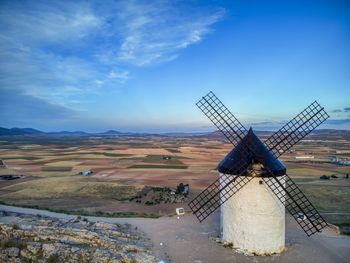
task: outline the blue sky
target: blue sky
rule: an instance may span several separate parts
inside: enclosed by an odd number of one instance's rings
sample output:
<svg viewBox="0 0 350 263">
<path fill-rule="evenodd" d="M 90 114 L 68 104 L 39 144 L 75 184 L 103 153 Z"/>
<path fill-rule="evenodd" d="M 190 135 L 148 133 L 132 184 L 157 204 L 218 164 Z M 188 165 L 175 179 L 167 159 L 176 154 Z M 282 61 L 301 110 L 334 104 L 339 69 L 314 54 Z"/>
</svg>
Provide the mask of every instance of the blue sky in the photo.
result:
<svg viewBox="0 0 350 263">
<path fill-rule="evenodd" d="M 204 131 L 213 129 L 212 125 L 195 106 L 196 101 L 211 89 L 243 123 L 258 129 L 275 129 L 291 118 L 316 99 L 332 116 L 322 128 L 350 129 L 350 4 L 345 1 L 137 1 L 10 1 L 1 0 L 0 5 L 0 127 L 31 127 L 47 131 L 70 130 L 100 131 L 111 129 L 126 131 L 166 132 L 171 131 Z"/>
</svg>

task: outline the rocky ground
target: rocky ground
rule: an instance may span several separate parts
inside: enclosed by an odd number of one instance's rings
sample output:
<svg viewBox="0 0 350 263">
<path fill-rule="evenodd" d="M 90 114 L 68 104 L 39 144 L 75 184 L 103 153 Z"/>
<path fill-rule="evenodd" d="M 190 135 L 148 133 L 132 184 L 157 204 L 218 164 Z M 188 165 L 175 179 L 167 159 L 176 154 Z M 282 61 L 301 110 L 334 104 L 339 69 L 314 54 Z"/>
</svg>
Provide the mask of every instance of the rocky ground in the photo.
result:
<svg viewBox="0 0 350 263">
<path fill-rule="evenodd" d="M 286 214 L 286 248 L 283 253 L 270 256 L 256 256 L 248 254 L 220 243 L 219 235 L 220 231 L 220 215 L 218 211 L 201 223 L 191 214 L 180 217 L 140 218 L 86 217 L 91 225 L 105 223 L 103 225 L 116 227 L 119 232 L 131 235 L 128 243 L 121 242 L 125 247 L 119 252 L 126 262 L 151 262 L 180 263 L 230 263 L 234 262 L 249 263 L 293 263 L 297 262 L 304 263 L 314 262 L 321 263 L 348 263 L 350 256 L 350 237 L 338 234 L 333 228 L 327 228 L 322 232 L 309 237 L 301 230 L 297 222 L 290 216 Z M 84 224 L 84 218 L 77 220 L 77 216 L 41 210 L 0 205 L 0 211 L 7 211 L 6 216 L 0 216 L 0 222 L 4 223 L 11 229 L 23 226 L 28 218 L 35 221 L 27 225 L 41 226 L 41 220 L 50 220 L 54 222 L 66 222 L 67 226 L 62 229 L 69 229 L 69 224 L 78 228 L 79 224 Z M 136 242 L 141 251 L 134 254 L 127 246 L 134 245 L 130 242 Z M 94 230 L 83 225 L 87 233 L 93 232 L 100 236 L 102 230 Z M 97 255 L 90 261 L 103 262 Z M 152 241 L 153 247 L 142 233 L 144 232 Z M 56 257 L 52 256 L 49 262 L 55 262 Z M 114 238 L 114 235 L 107 235 L 107 240 Z M 104 246 L 98 245 L 100 250 L 105 250 Z M 70 245 L 69 250 L 73 247 L 80 247 L 77 245 Z M 42 245 L 50 241 L 38 242 Z M 110 248 L 106 253 L 114 253 Z M 56 240 L 57 244 L 66 244 Z M 147 252 L 152 248 L 153 254 Z M 137 236 L 136 240 L 131 237 L 133 235 Z M 72 259 L 65 262 L 76 262 Z M 16 223 L 17 227 L 13 227 L 12 223 Z M 124 262 L 122 257 L 118 262 Z M 12 262 L 7 259 L 2 262 Z M 45 259 L 40 262 L 46 262 L 49 260 Z M 85 259 L 80 262 L 89 262 Z M 115 242 L 114 246 L 121 243 Z M 36 215 L 42 215 L 41 219 Z M 68 250 L 72 257 L 72 251 Z M 92 253 L 97 250 L 96 246 Z"/>
<path fill-rule="evenodd" d="M 74 219 L 60 219 L 36 215 L 28 215 L 10 212 L 0 212 L 0 262 L 91 262 L 121 262 L 125 263 L 148 262 L 156 262 L 156 258 L 152 255 L 152 244 L 150 240 L 146 238 L 144 233 L 129 224 L 119 224 L 96 222 L 91 222 L 87 219 L 78 217 Z"/>
</svg>

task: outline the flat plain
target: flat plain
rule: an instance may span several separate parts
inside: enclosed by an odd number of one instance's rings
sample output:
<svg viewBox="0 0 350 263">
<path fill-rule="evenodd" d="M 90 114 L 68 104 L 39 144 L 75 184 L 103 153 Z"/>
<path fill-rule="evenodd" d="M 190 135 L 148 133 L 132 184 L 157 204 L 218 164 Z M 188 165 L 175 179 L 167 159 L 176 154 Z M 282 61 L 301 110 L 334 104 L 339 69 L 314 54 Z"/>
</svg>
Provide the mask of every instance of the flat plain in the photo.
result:
<svg viewBox="0 0 350 263">
<path fill-rule="evenodd" d="M 157 217 L 174 214 L 176 207 L 183 206 L 188 210 L 186 203 L 218 177 L 216 166 L 233 147 L 215 133 L 209 135 L 187 136 L 113 136 L 109 137 L 87 136 L 16 136 L 0 138 L 0 159 L 5 162 L 7 168 L 0 168 L 0 175 L 22 175 L 20 179 L 8 180 L 0 179 L 0 199 L 2 203 L 20 206 L 31 207 L 89 215 Z M 292 177 L 326 219 L 331 223 L 345 227 L 350 225 L 350 179 L 345 179 L 350 173 L 350 166 L 342 166 L 333 161 L 335 159 L 350 160 L 350 143 L 346 135 L 330 132 L 312 134 L 305 140 L 293 147 L 293 151 L 284 154 L 281 159 L 287 167 L 288 174 Z M 167 188 L 175 188 L 179 183 L 190 184 L 190 195 L 185 199 L 185 203 L 174 203 L 160 197 L 157 203 L 152 201 L 157 197 L 148 195 L 146 189 L 154 189 L 154 192 Z M 321 175 L 334 176 L 329 180 L 320 180 Z M 80 173 L 87 170 L 92 170 L 93 174 L 85 176 Z M 261 134 L 264 139 L 269 134 Z"/>
</svg>

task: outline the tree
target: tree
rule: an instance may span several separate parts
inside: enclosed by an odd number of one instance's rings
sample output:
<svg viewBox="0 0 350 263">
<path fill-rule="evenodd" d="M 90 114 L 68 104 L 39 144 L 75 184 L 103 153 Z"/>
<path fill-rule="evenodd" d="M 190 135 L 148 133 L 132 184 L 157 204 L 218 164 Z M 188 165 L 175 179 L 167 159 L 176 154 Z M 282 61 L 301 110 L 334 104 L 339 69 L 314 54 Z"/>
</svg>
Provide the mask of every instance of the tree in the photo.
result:
<svg viewBox="0 0 350 263">
<path fill-rule="evenodd" d="M 178 194 L 182 194 L 184 190 L 184 184 L 182 183 L 180 183 L 177 187 L 176 193 Z"/>
</svg>

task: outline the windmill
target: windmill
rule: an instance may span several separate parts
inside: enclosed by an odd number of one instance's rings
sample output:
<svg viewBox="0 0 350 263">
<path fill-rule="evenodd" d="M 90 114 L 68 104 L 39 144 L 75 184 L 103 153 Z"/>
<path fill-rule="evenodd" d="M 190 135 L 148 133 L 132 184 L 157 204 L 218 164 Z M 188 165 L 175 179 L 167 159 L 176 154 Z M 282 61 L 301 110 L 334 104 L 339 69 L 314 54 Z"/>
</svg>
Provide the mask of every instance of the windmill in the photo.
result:
<svg viewBox="0 0 350 263">
<path fill-rule="evenodd" d="M 196 103 L 199 108 L 223 134 L 234 147 L 218 165 L 219 177 L 188 204 L 200 223 L 221 206 L 221 219 L 222 237 L 224 241 L 232 242 L 233 246 L 258 254 L 280 253 L 285 247 L 285 208 L 290 213 L 308 236 L 321 231 L 327 224 L 323 218 L 305 195 L 288 175 L 284 164 L 277 158 L 290 149 L 329 117 L 323 108 L 315 101 L 270 137 L 263 143 L 254 133 L 252 129 L 247 130 L 211 91 Z"/>
</svg>

